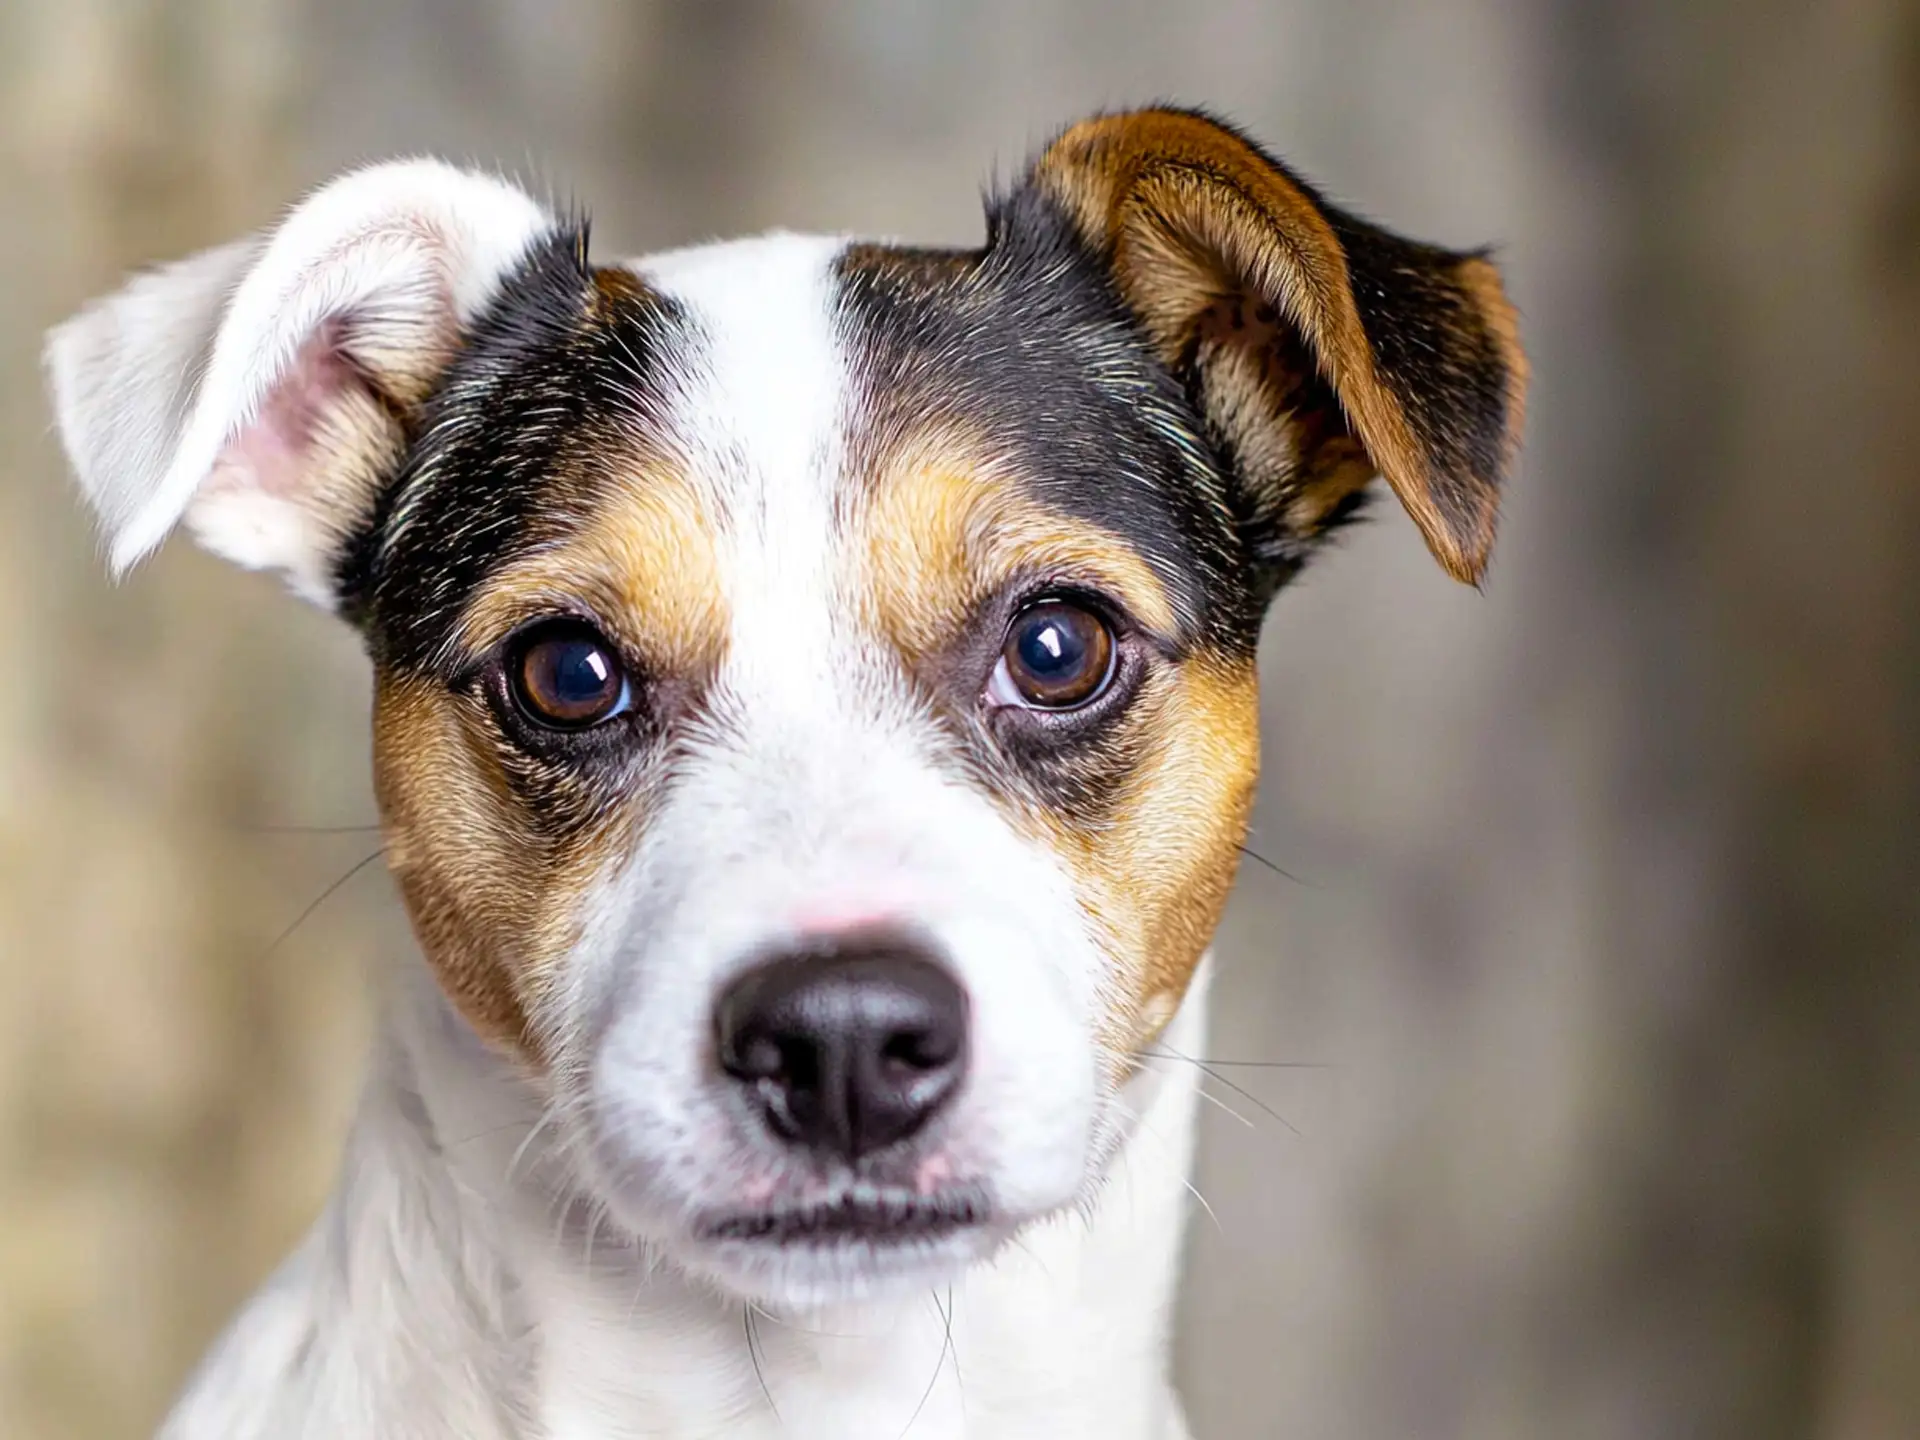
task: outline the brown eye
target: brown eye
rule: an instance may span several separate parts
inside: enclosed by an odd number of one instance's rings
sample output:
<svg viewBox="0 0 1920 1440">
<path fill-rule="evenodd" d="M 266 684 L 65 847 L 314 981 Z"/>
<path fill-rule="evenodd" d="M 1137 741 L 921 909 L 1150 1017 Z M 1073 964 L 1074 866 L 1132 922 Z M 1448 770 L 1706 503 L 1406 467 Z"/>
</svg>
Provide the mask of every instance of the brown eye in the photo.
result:
<svg viewBox="0 0 1920 1440">
<path fill-rule="evenodd" d="M 1048 710 L 1069 710 L 1086 704 L 1104 691 L 1114 671 L 1114 638 L 1108 625 L 1092 612 L 1063 601 L 1045 601 L 1028 608 L 1014 619 L 989 688 L 989 698 L 999 703 Z"/>
<path fill-rule="evenodd" d="M 507 670 L 515 700 L 531 721 L 561 730 L 587 728 L 624 712 L 630 706 L 630 688 L 626 672 L 610 644 L 587 626 L 568 624 L 540 629 L 517 650 Z"/>
</svg>

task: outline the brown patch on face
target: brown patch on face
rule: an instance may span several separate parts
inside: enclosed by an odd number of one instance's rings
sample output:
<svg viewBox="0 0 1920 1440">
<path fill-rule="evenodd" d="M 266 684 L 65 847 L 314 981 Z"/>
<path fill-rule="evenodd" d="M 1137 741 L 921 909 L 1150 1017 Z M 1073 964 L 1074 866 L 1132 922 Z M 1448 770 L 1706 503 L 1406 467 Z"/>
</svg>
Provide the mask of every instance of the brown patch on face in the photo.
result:
<svg viewBox="0 0 1920 1440">
<path fill-rule="evenodd" d="M 1100 1037 L 1117 1068 L 1170 1019 L 1213 935 L 1236 869 L 1257 774 L 1257 698 L 1253 656 L 1202 649 L 1179 663 L 1161 656 L 1116 724 L 1126 732 L 1116 743 L 1132 757 L 1109 798 L 1084 814 L 1043 801 L 1018 783 L 1000 798 L 1021 829 L 1062 857 L 1080 901 L 1115 967 L 1112 1003 Z M 924 431 L 877 466 L 853 551 L 866 561 L 860 579 L 882 634 L 911 662 L 952 647 L 978 618 L 983 601 L 1017 573 L 1071 580 L 1115 596 L 1146 631 L 1173 638 L 1180 626 L 1165 587 L 1136 548 L 1097 525 L 1037 503 L 964 433 Z"/>
<path fill-rule="evenodd" d="M 1143 754 L 1098 824 L 1080 827 L 1051 810 L 1038 817 L 1039 838 L 1060 855 L 1116 969 L 1112 1002 L 1101 1029 L 1101 1042 L 1117 1069 L 1170 1020 L 1217 928 L 1237 868 L 1258 774 L 1258 702 L 1253 661 L 1205 655 L 1159 673 L 1137 700 L 1130 721 L 1144 732 Z"/>
<path fill-rule="evenodd" d="M 597 499 L 588 518 L 563 539 L 525 555 L 493 575 L 468 608 L 461 627 L 462 642 L 471 650 L 481 649 L 525 622 L 584 604 L 612 636 L 643 658 L 650 672 L 694 680 L 713 671 L 725 647 L 728 622 L 715 522 L 702 491 L 678 470 L 636 458 L 625 477 L 596 485 Z"/>
<path fill-rule="evenodd" d="M 617 823 L 555 839 L 531 824 L 508 783 L 496 742 L 465 699 L 429 678 L 382 673 L 376 681 L 373 772 L 387 840 L 387 863 L 400 888 L 420 943 L 445 992 L 478 1033 L 538 1068 L 546 1059 L 529 1022 L 561 959 L 577 941 L 584 894 L 611 861 L 621 830 Z"/>
<path fill-rule="evenodd" d="M 632 824 L 633 799 L 608 803 L 591 778 L 515 752 L 479 699 L 427 678 L 385 674 L 378 685 L 375 725 L 376 783 L 389 838 L 389 859 L 425 951 L 449 996 L 480 1033 L 540 1065 L 539 1041 L 528 1023 L 557 965 L 578 939 L 578 920 L 588 888 L 611 864 Z M 574 529 L 502 566 L 470 601 L 455 634 L 466 654 L 483 654 L 523 624 L 584 609 L 644 667 L 639 683 L 670 680 L 694 687 L 720 663 L 728 631 L 715 526 L 701 490 L 677 470 L 637 455 L 622 464 L 602 454 L 595 476 L 566 479 L 566 493 L 591 498 Z M 565 811 L 571 823 L 558 823 L 515 784 L 509 769 L 539 771 L 546 805 Z"/>
<path fill-rule="evenodd" d="M 955 430 L 921 433 L 881 460 L 856 523 L 855 553 L 865 565 L 854 583 L 878 630 L 909 660 L 941 652 L 974 620 L 981 605 L 1012 576 L 1071 579 L 1111 592 L 1146 629 L 1170 637 L 1178 625 L 1164 586 L 1132 545 L 1084 520 L 1054 510 L 1024 494 L 1019 481 L 969 437 Z"/>
<path fill-rule="evenodd" d="M 1100 117 L 1070 128 L 1035 165 L 1031 180 L 1059 203 L 1107 261 L 1116 287 L 1170 367 L 1188 369 L 1202 343 L 1221 353 L 1248 342 L 1200 333 L 1207 318 L 1222 301 L 1265 305 L 1292 332 L 1372 461 L 1410 513 L 1442 566 L 1461 580 L 1478 580 L 1493 542 L 1499 479 L 1517 445 L 1525 370 L 1512 311 L 1488 262 L 1402 240 L 1336 211 L 1240 136 L 1204 117 L 1167 109 Z M 1270 444 L 1274 421 L 1294 412 L 1274 395 L 1261 368 L 1229 362 L 1222 396 L 1209 396 L 1209 417 L 1237 450 Z M 1248 385 L 1269 386 L 1254 404 L 1247 403 Z"/>
</svg>

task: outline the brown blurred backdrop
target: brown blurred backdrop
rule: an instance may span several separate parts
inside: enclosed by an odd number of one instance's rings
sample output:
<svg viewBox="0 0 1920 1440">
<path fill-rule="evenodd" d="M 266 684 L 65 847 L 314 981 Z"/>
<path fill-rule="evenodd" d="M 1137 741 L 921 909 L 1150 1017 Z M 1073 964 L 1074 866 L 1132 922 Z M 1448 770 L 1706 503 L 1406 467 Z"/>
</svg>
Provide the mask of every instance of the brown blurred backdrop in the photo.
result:
<svg viewBox="0 0 1920 1440">
<path fill-rule="evenodd" d="M 352 639 L 295 602 L 178 544 L 119 591 L 108 587 L 56 456 L 35 370 L 39 332 L 132 265 L 229 239 L 345 164 L 408 150 L 483 160 L 591 204 L 603 255 L 777 225 L 969 242 L 979 234 L 977 184 L 1086 109 L 1167 96 L 1210 105 L 1243 122 L 1343 198 L 1392 225 L 1450 243 L 1500 242 L 1536 363 L 1530 442 L 1487 593 L 1450 586 L 1397 514 L 1364 529 L 1278 603 L 1265 653 L 1267 769 L 1254 847 L 1298 882 L 1249 866 L 1224 935 L 1215 1058 L 1301 1066 L 1222 1069 L 1205 1154 L 1180 1360 L 1199 1437 L 1805 1437 L 1888 1440 L 1920 1431 L 1920 446 L 1920 13 L 1907 0 L 1191 0 L 1159 5 L 1068 0 L 705 0 L 7 0 L 0 8 L 0 587 L 11 661 L 0 699 L 0 1436 L 142 1436 L 213 1330 L 307 1222 L 328 1183 L 368 1028 L 362 977 L 408 942 L 387 881 L 370 865 L 284 932 L 376 843 L 367 825 L 364 677 Z"/>
</svg>

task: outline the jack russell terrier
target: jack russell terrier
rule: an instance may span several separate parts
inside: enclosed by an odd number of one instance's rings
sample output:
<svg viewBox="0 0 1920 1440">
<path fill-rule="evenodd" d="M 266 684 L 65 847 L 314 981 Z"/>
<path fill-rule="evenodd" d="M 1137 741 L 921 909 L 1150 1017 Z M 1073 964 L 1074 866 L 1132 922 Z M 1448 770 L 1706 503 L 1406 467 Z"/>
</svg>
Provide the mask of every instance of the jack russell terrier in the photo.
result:
<svg viewBox="0 0 1920 1440">
<path fill-rule="evenodd" d="M 183 521 L 208 549 L 285 581 L 359 630 L 375 669 L 374 761 L 388 855 L 420 945 L 392 977 L 366 1095 L 325 1215 L 206 1359 L 161 1432 L 175 1440 L 620 1440 L 650 1438 L 1165 1440 L 1186 1435 L 1167 1360 L 1197 1100 L 1195 1074 L 1142 1063 L 1202 1049 L 1206 953 L 1239 859 L 1257 769 L 1256 641 L 1267 604 L 1383 476 L 1449 575 L 1480 577 L 1520 427 L 1525 370 L 1513 313 L 1490 261 L 1401 239 L 1333 206 L 1242 134 L 1199 113 L 1160 109 L 1096 117 L 1067 130 L 989 207 L 982 246 L 943 250 L 781 234 L 609 264 L 590 259 L 586 228 L 499 179 L 420 159 L 376 165 L 327 184 L 266 233 L 145 274 L 53 332 L 47 358 L 63 443 L 122 573 Z"/>
</svg>

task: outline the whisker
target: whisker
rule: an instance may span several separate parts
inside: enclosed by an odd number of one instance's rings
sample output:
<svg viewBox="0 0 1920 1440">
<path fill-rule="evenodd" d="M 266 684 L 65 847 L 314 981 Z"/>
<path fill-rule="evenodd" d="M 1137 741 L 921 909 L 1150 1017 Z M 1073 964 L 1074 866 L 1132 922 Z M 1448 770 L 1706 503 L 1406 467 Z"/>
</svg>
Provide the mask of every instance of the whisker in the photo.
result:
<svg viewBox="0 0 1920 1440">
<path fill-rule="evenodd" d="M 507 1183 L 511 1184 L 531 1146 L 547 1127 L 558 1122 L 566 1112 L 567 1101 L 556 1099 L 545 1106 L 508 1162 L 504 1177 Z"/>
<path fill-rule="evenodd" d="M 952 1342 L 952 1335 L 950 1313 L 941 1309 L 937 1292 L 929 1292 L 937 1310 L 945 1320 L 945 1331 L 941 1350 L 936 1360 L 936 1366 L 918 1403 L 901 1433 L 901 1440 L 904 1440 L 920 1417 L 936 1388 Z"/>
<path fill-rule="evenodd" d="M 1202 1208 L 1218 1234 L 1224 1238 L 1226 1234 L 1224 1227 L 1209 1201 L 1193 1182 L 1185 1176 L 1180 1176 L 1182 1185 Z"/>
<path fill-rule="evenodd" d="M 362 871 L 385 854 L 387 847 L 383 846 L 363 858 L 327 887 L 295 917 L 267 948 L 261 957 L 262 962 L 270 958 L 322 905 Z"/>
<path fill-rule="evenodd" d="M 638 1313 L 641 1301 L 652 1280 L 658 1265 L 658 1254 L 653 1244 L 636 1238 L 634 1245 L 638 1261 L 638 1274 L 626 1319 L 628 1325 L 632 1324 Z"/>
<path fill-rule="evenodd" d="M 1181 1167 L 1177 1166 L 1166 1154 L 1166 1139 L 1140 1114 L 1130 1107 L 1121 1105 L 1132 1119 L 1137 1133 L 1153 1140 L 1160 1149 L 1160 1162 L 1172 1171 L 1205 1212 L 1219 1234 L 1224 1238 L 1226 1232 L 1211 1204 Z M 1196 1093 L 1206 1094 L 1203 1088 Z"/>
<path fill-rule="evenodd" d="M 1303 1136 L 1301 1130 L 1284 1116 L 1253 1093 L 1200 1061 L 1171 1050 L 1172 1058 L 1186 1060 L 1218 1083 L 1251 1102 L 1282 1125 L 1295 1136 Z"/>
<path fill-rule="evenodd" d="M 1258 1129 L 1254 1122 L 1208 1090 L 1202 1083 L 1196 1087 L 1196 1094 L 1248 1129 Z"/>
<path fill-rule="evenodd" d="M 957 1347 L 951 1344 L 952 1329 L 956 1312 L 953 1287 L 950 1283 L 947 1288 L 946 1303 L 941 1312 L 947 1331 L 951 1364 L 955 1375 L 956 1393 L 960 1404 L 962 1427 L 965 1430 L 966 1412 L 964 1384 Z M 936 1295 L 936 1305 L 940 1304 Z"/>
<path fill-rule="evenodd" d="M 606 1216 L 608 1208 L 605 1201 L 595 1201 L 589 1208 L 582 1258 L 584 1272 L 590 1278 L 593 1270 L 594 1242 L 600 1225 Z"/>
<path fill-rule="evenodd" d="M 1047 1279 L 1050 1283 L 1054 1282 L 1051 1272 L 1043 1258 L 1035 1251 L 1022 1234 L 1016 1233 L 1009 1236 L 1007 1242 L 1019 1250 L 1031 1260 Z"/>
<path fill-rule="evenodd" d="M 1200 1059 L 1151 1051 L 1136 1052 L 1140 1057 L 1167 1060 L 1179 1060 L 1194 1064 L 1218 1067 L 1288 1070 L 1327 1070 L 1340 1068 L 1335 1062 L 1233 1060 L 1208 1058 Z"/>
<path fill-rule="evenodd" d="M 441 1142 L 441 1150 L 446 1151 L 457 1150 L 519 1127 L 526 1125 L 524 1119 L 516 1119 L 469 1134 L 459 1139 Z"/>
<path fill-rule="evenodd" d="M 749 1305 L 743 1309 L 743 1321 L 748 1351 L 758 1383 L 777 1422 L 781 1420 L 777 1405 L 768 1386 L 758 1348 L 754 1326 L 755 1306 Z"/>
<path fill-rule="evenodd" d="M 1303 880 L 1244 844 L 1237 845 L 1241 853 L 1254 861 L 1272 873 L 1291 882 L 1312 888 Z"/>
<path fill-rule="evenodd" d="M 1203 1080 L 1196 1088 L 1195 1092 L 1198 1097 L 1215 1106 L 1231 1118 L 1250 1129 L 1257 1128 L 1252 1121 L 1207 1089 Z M 1183 1056 L 1143 1051 L 1137 1053 L 1136 1058 L 1144 1060 L 1180 1061 L 1194 1065 L 1196 1069 L 1202 1068 L 1198 1062 Z M 1129 1114 L 1135 1113 L 1128 1109 Z"/>
</svg>

